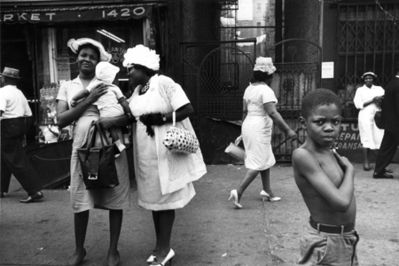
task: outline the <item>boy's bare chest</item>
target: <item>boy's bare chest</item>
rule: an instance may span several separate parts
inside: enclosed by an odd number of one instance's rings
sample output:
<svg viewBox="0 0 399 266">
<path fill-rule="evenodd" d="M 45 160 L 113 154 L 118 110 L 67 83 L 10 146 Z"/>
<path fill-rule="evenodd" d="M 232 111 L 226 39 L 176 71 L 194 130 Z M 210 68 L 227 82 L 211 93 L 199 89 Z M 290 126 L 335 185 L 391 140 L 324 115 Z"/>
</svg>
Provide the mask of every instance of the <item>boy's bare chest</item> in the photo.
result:
<svg viewBox="0 0 399 266">
<path fill-rule="evenodd" d="M 335 185 L 338 186 L 341 184 L 343 177 L 343 171 L 339 165 L 338 164 L 336 160 L 333 156 L 320 156 L 318 159 L 320 166 L 324 172 Z"/>
</svg>

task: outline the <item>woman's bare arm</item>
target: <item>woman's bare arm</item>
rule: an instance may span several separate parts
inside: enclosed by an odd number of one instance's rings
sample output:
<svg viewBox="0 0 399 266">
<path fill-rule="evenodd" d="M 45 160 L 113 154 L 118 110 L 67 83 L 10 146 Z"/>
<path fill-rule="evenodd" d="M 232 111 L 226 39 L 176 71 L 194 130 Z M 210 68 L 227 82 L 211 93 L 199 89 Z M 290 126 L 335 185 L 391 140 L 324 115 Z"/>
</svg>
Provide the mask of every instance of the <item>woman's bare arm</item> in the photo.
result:
<svg viewBox="0 0 399 266">
<path fill-rule="evenodd" d="M 70 124 L 78 119 L 88 107 L 94 103 L 99 97 L 106 93 L 108 87 L 103 84 L 101 84 L 93 89 L 88 96 L 88 97 L 76 105 L 76 107 L 69 109 L 67 102 L 62 100 L 58 100 L 57 105 L 57 116 L 58 126 L 62 128 Z"/>
</svg>

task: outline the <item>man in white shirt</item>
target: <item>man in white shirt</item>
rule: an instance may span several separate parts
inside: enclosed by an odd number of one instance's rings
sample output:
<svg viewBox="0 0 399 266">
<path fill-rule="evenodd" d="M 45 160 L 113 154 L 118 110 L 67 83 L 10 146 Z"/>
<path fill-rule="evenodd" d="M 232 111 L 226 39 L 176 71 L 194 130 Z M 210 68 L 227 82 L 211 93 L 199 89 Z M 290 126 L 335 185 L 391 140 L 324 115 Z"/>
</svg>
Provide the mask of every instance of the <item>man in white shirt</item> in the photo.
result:
<svg viewBox="0 0 399 266">
<path fill-rule="evenodd" d="M 0 113 L 1 137 L 1 197 L 7 192 L 11 174 L 13 174 L 28 194 L 28 197 L 19 201 L 25 203 L 40 201 L 43 197 L 41 190 L 42 186 L 36 171 L 32 166 L 23 148 L 23 142 L 26 131 L 26 120 L 33 115 L 24 94 L 16 87 L 17 83 L 20 78 L 18 69 L 6 67 L 0 75 Z"/>
</svg>

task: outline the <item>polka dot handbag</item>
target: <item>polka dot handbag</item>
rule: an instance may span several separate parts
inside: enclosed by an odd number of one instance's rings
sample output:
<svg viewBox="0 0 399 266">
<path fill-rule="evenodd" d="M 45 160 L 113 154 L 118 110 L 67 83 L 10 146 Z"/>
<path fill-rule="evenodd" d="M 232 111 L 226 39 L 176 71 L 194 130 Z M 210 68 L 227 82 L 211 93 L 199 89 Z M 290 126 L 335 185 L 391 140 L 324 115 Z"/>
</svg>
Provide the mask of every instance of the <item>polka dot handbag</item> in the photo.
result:
<svg viewBox="0 0 399 266">
<path fill-rule="evenodd" d="M 190 153 L 194 153 L 198 150 L 199 146 L 199 142 L 196 136 L 192 133 L 184 129 L 178 128 L 176 126 L 176 115 L 174 111 L 172 115 L 173 119 L 173 123 L 172 127 L 167 130 L 165 138 L 162 143 L 166 146 L 166 148 L 173 152 L 180 153 L 184 153 L 188 154 Z"/>
</svg>

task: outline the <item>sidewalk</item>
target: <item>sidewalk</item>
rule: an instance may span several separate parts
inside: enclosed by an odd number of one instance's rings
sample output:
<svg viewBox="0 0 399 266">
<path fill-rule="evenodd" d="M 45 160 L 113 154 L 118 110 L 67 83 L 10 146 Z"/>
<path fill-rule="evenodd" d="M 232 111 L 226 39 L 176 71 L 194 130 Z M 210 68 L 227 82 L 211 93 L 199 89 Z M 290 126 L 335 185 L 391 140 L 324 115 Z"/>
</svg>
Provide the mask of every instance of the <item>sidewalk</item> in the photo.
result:
<svg viewBox="0 0 399 266">
<path fill-rule="evenodd" d="M 197 195 L 187 207 L 177 211 L 172 240 L 172 245 L 177 254 L 173 262 L 174 266 L 224 265 L 222 266 L 293 265 L 298 258 L 299 238 L 309 215 L 294 181 L 291 166 L 277 166 L 272 169 L 272 187 L 276 195 L 281 196 L 284 200 L 275 203 L 263 202 L 259 197 L 261 185 L 260 178 L 254 181 L 243 196 L 242 203 L 245 209 L 235 210 L 227 199 L 229 191 L 239 183 L 245 172 L 244 167 L 229 165 L 208 166 L 208 174 L 195 184 Z M 6 198 L 0 199 L 0 265 L 63 265 L 74 250 L 73 217 L 69 204 L 69 193 L 65 190 L 44 190 L 46 199 L 43 203 L 22 204 L 17 201 L 26 195 L 21 189 L 8 193 Z M 358 247 L 358 255 L 361 266 L 390 266 L 399 265 L 399 165 L 395 164 L 390 167 L 397 173 L 394 180 L 376 180 L 371 178 L 372 172 L 364 172 L 357 164 L 356 193 L 358 210 L 357 219 L 357 229 L 361 237 Z M 145 261 L 153 247 L 154 237 L 151 213 L 136 206 L 136 193 L 132 193 L 131 208 L 125 211 L 119 248 L 123 266 L 146 265 Z M 91 210 L 86 242 L 87 255 L 84 266 L 100 266 L 105 258 L 109 240 L 108 227 L 108 212 L 99 210 Z M 12 188 L 17 189 L 14 178 Z"/>
</svg>

